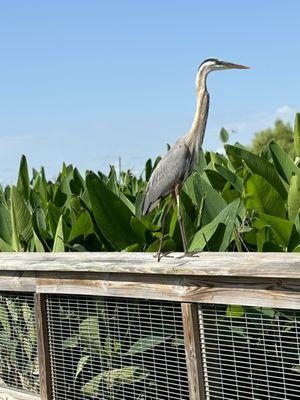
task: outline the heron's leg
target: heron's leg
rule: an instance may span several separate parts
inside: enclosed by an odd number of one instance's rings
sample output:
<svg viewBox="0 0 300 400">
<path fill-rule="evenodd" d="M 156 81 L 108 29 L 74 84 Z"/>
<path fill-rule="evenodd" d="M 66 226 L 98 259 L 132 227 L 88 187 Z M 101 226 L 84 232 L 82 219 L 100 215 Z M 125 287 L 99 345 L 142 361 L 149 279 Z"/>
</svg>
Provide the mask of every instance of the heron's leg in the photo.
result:
<svg viewBox="0 0 300 400">
<path fill-rule="evenodd" d="M 180 229 L 183 245 L 184 252 L 185 254 L 188 252 L 187 249 L 187 243 L 184 225 L 183 217 L 180 204 L 180 199 L 179 195 L 180 191 L 179 186 L 176 186 L 175 191 L 176 198 L 178 210 L 178 221 Z"/>
<path fill-rule="evenodd" d="M 173 200 L 171 199 L 167 207 L 167 209 L 164 213 L 162 218 L 161 235 L 160 239 L 158 252 L 155 255 L 155 257 L 157 257 L 159 263 L 160 259 L 164 256 L 167 256 L 168 253 L 162 253 L 162 249 L 164 236 L 164 231 L 166 220 L 172 204 Z"/>
<path fill-rule="evenodd" d="M 193 257 L 195 254 L 195 252 L 189 252 L 188 249 L 187 242 L 184 225 L 182 210 L 180 204 L 180 198 L 179 196 L 180 190 L 178 186 L 176 186 L 175 191 L 176 198 L 178 209 L 178 221 L 181 233 L 182 241 L 183 242 L 184 256 L 187 256 Z M 182 258 L 183 256 L 181 256 L 177 258 Z"/>
</svg>

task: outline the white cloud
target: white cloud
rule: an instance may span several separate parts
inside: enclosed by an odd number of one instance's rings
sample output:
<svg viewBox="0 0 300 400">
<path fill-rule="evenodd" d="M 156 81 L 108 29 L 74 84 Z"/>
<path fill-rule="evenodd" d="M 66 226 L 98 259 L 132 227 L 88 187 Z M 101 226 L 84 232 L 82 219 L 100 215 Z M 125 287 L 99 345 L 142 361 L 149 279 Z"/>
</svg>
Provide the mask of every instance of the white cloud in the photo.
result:
<svg viewBox="0 0 300 400">
<path fill-rule="evenodd" d="M 267 112 L 263 113 L 259 113 L 246 116 L 244 120 L 235 123 L 229 124 L 229 128 L 238 132 L 244 132 L 249 131 L 253 133 L 258 130 L 260 130 L 273 125 L 275 120 L 279 118 L 287 122 L 291 122 L 293 116 L 295 112 L 291 107 L 286 105 L 276 109 L 274 112 L 268 113 Z"/>
<path fill-rule="evenodd" d="M 226 121 L 220 125 L 213 124 L 209 126 L 205 137 L 208 139 L 205 144 L 204 148 L 217 148 L 220 152 L 219 143 L 219 136 L 215 133 L 220 131 L 221 125 L 229 131 L 231 142 L 235 142 L 238 141 L 246 145 L 250 143 L 252 138 L 255 133 L 267 128 L 272 127 L 277 119 L 281 119 L 285 122 L 289 122 L 293 125 L 294 116 L 296 111 L 291 107 L 287 105 L 283 105 L 272 112 L 265 112 L 245 115 L 241 120 L 234 122 Z"/>
<path fill-rule="evenodd" d="M 275 114 L 278 118 L 286 120 L 290 120 L 295 114 L 296 111 L 292 108 L 286 105 L 285 106 L 279 107 L 275 112 Z"/>
</svg>

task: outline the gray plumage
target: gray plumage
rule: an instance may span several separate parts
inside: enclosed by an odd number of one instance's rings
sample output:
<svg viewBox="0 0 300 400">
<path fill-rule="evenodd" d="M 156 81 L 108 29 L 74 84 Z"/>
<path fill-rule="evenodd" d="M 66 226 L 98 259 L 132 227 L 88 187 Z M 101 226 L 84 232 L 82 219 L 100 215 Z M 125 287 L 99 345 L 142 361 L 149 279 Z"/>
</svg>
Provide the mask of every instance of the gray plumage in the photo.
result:
<svg viewBox="0 0 300 400">
<path fill-rule="evenodd" d="M 145 214 L 153 210 L 162 198 L 166 197 L 169 194 L 174 191 L 176 184 L 182 184 L 189 174 L 192 168 L 193 162 L 193 156 L 186 142 L 186 138 L 182 137 L 172 146 L 163 158 L 162 158 L 153 172 L 147 186 L 143 204 L 142 213 Z"/>
<path fill-rule="evenodd" d="M 153 172 L 148 183 L 144 198 L 142 210 L 143 216 L 152 210 L 157 206 L 161 199 L 174 191 L 177 185 L 181 186 L 185 180 L 192 172 L 200 149 L 202 145 L 207 119 L 209 108 L 209 95 L 205 87 L 204 93 L 202 94 L 201 109 L 199 109 L 199 117 L 202 123 L 201 126 L 194 120 L 194 128 L 188 134 L 181 137 L 176 142 L 159 162 Z"/>
</svg>

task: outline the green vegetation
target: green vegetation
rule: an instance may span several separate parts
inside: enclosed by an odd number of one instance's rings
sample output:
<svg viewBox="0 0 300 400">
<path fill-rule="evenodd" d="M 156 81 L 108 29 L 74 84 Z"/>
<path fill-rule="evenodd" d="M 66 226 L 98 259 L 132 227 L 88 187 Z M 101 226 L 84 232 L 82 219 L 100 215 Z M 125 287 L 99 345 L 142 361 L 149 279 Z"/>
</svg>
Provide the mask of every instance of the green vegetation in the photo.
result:
<svg viewBox="0 0 300 400">
<path fill-rule="evenodd" d="M 144 399 L 148 393 L 160 392 L 160 400 L 169 399 L 169 391 L 164 396 L 164 391 L 168 384 L 168 377 L 178 371 L 174 363 L 176 355 L 179 363 L 185 361 L 185 355 L 183 333 L 176 325 L 181 323 L 179 311 L 178 316 L 174 315 L 174 303 L 157 303 L 144 300 L 131 300 L 126 303 L 122 300 L 97 297 L 90 297 L 81 300 L 79 308 L 70 307 L 67 297 L 61 299 L 58 322 L 54 322 L 55 327 L 51 339 L 57 355 L 53 370 L 54 381 L 59 383 L 62 369 L 68 369 L 68 393 L 76 392 L 81 394 L 83 399 L 101 399 L 108 400 L 116 398 L 121 398 L 125 400 L 135 400 Z M 158 367 L 154 360 L 163 359 L 165 364 Z M 71 336 L 66 337 L 65 332 L 70 332 Z M 183 370 L 181 377 L 187 378 Z M 174 397 L 176 394 L 176 387 L 174 387 Z M 178 303 L 175 307 L 180 310 Z"/>
<path fill-rule="evenodd" d="M 157 162 L 147 161 L 145 167 L 146 180 L 135 176 L 129 171 L 121 173 L 118 179 L 115 169 L 111 167 L 109 175 L 87 171 L 85 180 L 72 165 L 63 165 L 62 171 L 54 182 L 47 180 L 43 168 L 39 171 L 34 170 L 30 180 L 26 159 L 23 155 L 17 185 L 0 190 L 0 251 L 7 251 L 145 251 L 152 252 L 158 249 L 162 214 L 170 198 L 165 199 L 160 206 L 145 217 L 141 216 L 141 205 L 146 182 Z M 260 155 L 254 154 L 238 143 L 234 145 L 225 145 L 226 156 L 212 152 L 200 154 L 199 161 L 193 174 L 184 184 L 181 198 L 184 210 L 184 217 L 190 250 L 227 251 L 300 251 L 300 222 L 299 218 L 300 196 L 300 171 L 298 165 L 300 123 L 299 113 L 296 118 L 294 151 L 297 156 L 295 160 L 274 141 L 269 142 Z M 164 250 L 182 250 L 177 218 L 177 208 L 174 204 L 167 222 L 167 232 L 164 243 Z"/>
<path fill-rule="evenodd" d="M 15 294 L 6 294 L 2 292 L 0 296 L 0 386 L 11 386 L 36 393 L 39 389 L 37 348 L 35 321 L 35 316 L 32 296 L 23 294 L 19 296 Z"/>
<path fill-rule="evenodd" d="M 279 146 L 293 158 L 295 154 L 293 129 L 289 123 L 285 123 L 281 120 L 276 120 L 275 123 L 274 128 L 269 128 L 256 133 L 252 141 L 251 149 L 255 154 L 259 154 L 265 150 L 270 141 L 274 140 Z"/>
</svg>

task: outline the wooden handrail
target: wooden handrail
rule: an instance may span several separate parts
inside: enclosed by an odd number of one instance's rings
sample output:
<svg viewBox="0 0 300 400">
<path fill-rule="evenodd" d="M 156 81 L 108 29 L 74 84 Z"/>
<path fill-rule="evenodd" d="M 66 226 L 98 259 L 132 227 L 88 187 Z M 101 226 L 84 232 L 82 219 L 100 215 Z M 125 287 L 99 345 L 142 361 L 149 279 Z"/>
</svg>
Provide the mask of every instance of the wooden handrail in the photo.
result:
<svg viewBox="0 0 300 400">
<path fill-rule="evenodd" d="M 62 272 L 85 272 L 118 273 L 164 275 L 207 276 L 273 278 L 289 278 L 300 279 L 300 253 L 214 253 L 203 252 L 194 257 L 179 258 L 182 254 L 174 253 L 164 258 L 158 263 L 151 253 L 101 252 L 93 253 L 84 252 L 82 253 L 0 253 L 0 271 L 31 272 L 35 271 Z"/>
</svg>

